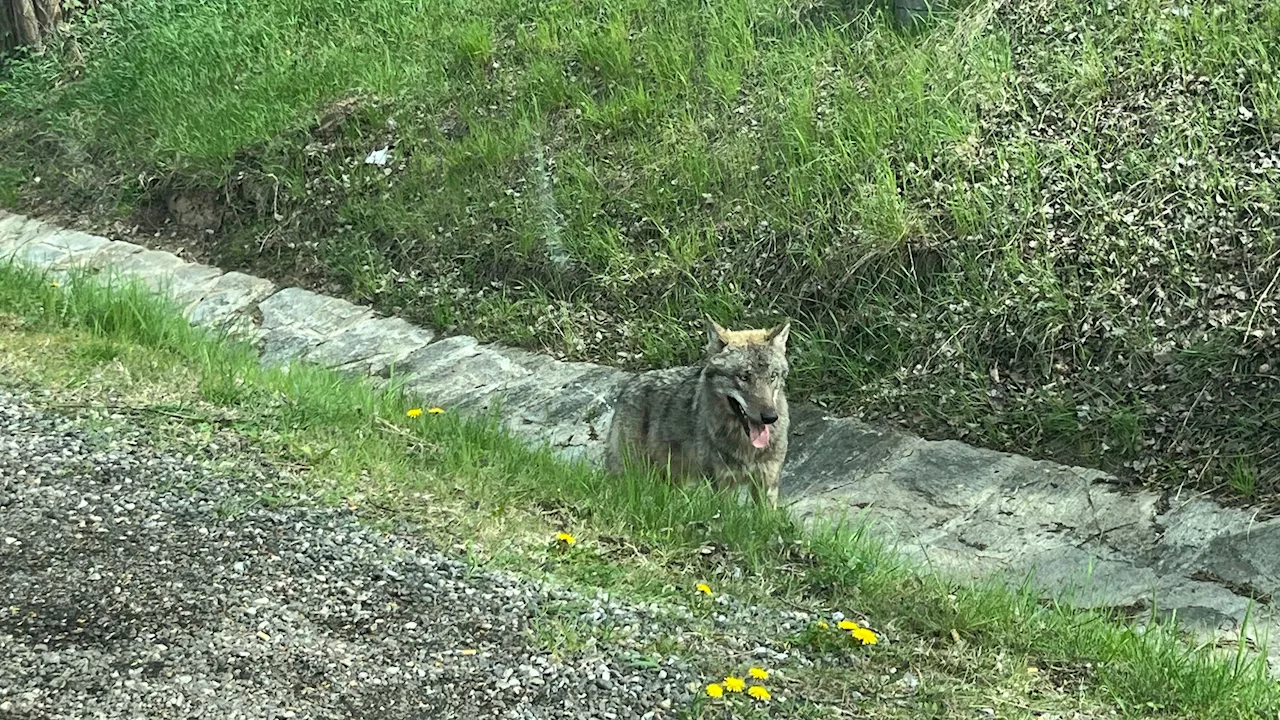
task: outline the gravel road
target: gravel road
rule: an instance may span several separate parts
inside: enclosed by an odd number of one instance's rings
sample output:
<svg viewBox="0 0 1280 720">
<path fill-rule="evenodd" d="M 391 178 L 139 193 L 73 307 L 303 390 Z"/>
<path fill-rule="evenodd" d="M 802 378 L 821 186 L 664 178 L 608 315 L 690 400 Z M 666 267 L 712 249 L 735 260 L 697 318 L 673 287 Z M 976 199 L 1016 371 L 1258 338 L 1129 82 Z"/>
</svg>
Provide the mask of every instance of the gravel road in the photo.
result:
<svg viewBox="0 0 1280 720">
<path fill-rule="evenodd" d="M 89 430 L 83 420 L 37 411 L 22 394 L 0 393 L 0 718 L 61 718 L 667 718 L 689 702 L 693 672 L 673 658 L 649 666 L 634 661 L 623 648 L 599 647 L 556 655 L 534 643 L 532 629 L 548 606 L 565 603 L 567 591 L 496 573 L 476 571 L 407 536 L 383 535 L 357 522 L 348 511 L 293 504 L 271 507 L 257 500 L 270 472 L 219 471 L 213 463 L 156 449 L 138 432 Z M 645 626 L 644 610 L 606 604 L 605 609 Z"/>
</svg>

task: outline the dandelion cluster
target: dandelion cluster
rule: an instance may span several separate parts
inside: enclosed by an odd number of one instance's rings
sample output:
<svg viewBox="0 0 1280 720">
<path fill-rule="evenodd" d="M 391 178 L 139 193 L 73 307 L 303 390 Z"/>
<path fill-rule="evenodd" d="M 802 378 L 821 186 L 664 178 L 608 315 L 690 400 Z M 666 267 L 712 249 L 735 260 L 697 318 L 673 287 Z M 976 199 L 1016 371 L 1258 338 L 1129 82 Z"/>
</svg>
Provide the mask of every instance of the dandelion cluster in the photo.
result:
<svg viewBox="0 0 1280 720">
<path fill-rule="evenodd" d="M 848 633 L 849 637 L 861 645 L 876 645 L 879 641 L 879 635 L 874 631 L 852 620 L 842 619 L 836 623 L 836 627 L 841 631 Z M 827 631 L 832 627 L 828 622 L 820 620 L 813 626 L 819 631 Z"/>
<path fill-rule="evenodd" d="M 726 693 L 743 694 L 756 702 L 767 704 L 773 697 L 767 688 L 757 683 L 769 678 L 770 674 L 766 669 L 758 667 L 750 667 L 745 675 L 750 678 L 753 684 L 748 685 L 748 681 L 742 677 L 733 675 L 727 676 L 720 682 L 709 684 L 706 688 L 706 694 L 713 699 L 721 699 L 726 697 Z"/>
</svg>

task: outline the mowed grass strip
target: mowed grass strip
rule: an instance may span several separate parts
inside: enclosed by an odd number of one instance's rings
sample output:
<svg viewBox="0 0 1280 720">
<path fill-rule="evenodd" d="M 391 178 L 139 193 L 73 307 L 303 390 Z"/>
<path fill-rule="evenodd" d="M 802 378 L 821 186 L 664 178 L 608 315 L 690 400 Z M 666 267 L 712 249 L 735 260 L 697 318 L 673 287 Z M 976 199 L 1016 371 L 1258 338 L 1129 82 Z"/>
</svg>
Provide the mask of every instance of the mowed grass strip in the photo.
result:
<svg viewBox="0 0 1280 720">
<path fill-rule="evenodd" d="M 707 312 L 731 324 L 796 320 L 794 394 L 925 434 L 1107 469 L 1148 483 L 1217 489 L 1247 500 L 1272 499 L 1280 478 L 1279 323 L 1280 5 L 1239 0 L 1182 3 L 995 0 L 949 3 L 920 31 L 899 32 L 879 4 L 824 0 L 578 0 L 337 0 L 133 0 L 106 3 L 69 30 L 76 48 L 8 61 L 0 71 L 0 203 L 56 201 L 66 208 L 162 229 L 170 208 L 191 225 L 182 244 L 226 265 L 329 287 L 409 317 L 575 358 L 639 367 L 687 362 L 698 354 L 696 323 Z M 386 165 L 364 163 L 370 152 L 386 147 Z"/>
<path fill-rule="evenodd" d="M 1108 707 L 1127 717 L 1273 717 L 1280 709 L 1280 687 L 1269 678 L 1264 660 L 1243 646 L 1231 651 L 1190 645 L 1172 625 L 1158 624 L 1142 629 L 1105 615 L 1040 601 L 1029 588 L 956 584 L 911 568 L 857 528 L 820 526 L 806 529 L 783 514 L 729 501 L 705 488 L 678 488 L 651 476 L 607 477 L 587 466 L 561 462 L 544 449 L 531 449 L 483 418 L 463 418 L 453 411 L 410 418 L 406 411 L 424 404 L 399 392 L 395 383 L 380 389 L 314 366 L 261 367 L 251 348 L 191 327 L 170 304 L 138 286 L 106 276 L 75 275 L 59 280 L 22 266 L 0 265 L 0 315 L 6 326 L 27 332 L 80 333 L 88 339 L 68 340 L 68 352 L 83 360 L 127 362 L 134 376 L 175 366 L 190 374 L 200 402 L 226 411 L 228 422 L 240 417 L 252 435 L 269 440 L 339 481 L 343 492 L 380 492 L 394 517 L 397 500 L 425 490 L 447 496 L 459 493 L 499 516 L 505 507 L 536 513 L 555 508 L 595 534 L 619 536 L 664 558 L 663 572 L 689 574 L 686 584 L 705 581 L 757 601 L 820 609 L 855 608 L 893 632 L 896 644 L 922 648 L 921 655 L 904 661 L 929 663 L 931 648 L 941 655 L 958 641 L 975 662 L 1008 672 L 1009 657 L 1055 671 L 1064 680 L 1058 691 L 1080 695 L 1081 707 Z M 701 548 L 720 547 L 730 562 L 704 563 Z M 147 350 L 142 360 L 130 361 L 130 346 Z M 603 571 L 593 579 L 627 574 Z M 945 670 L 968 678 L 959 667 Z"/>
</svg>

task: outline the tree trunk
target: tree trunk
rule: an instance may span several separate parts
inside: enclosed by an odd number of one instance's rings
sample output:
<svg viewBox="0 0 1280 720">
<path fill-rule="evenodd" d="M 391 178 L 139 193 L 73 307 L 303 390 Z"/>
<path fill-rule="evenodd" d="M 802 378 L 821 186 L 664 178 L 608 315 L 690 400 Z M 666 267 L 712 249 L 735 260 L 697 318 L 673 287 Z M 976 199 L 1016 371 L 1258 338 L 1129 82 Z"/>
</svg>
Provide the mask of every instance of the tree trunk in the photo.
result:
<svg viewBox="0 0 1280 720">
<path fill-rule="evenodd" d="M 11 10 L 9 4 L 0 5 L 0 53 L 6 52 L 16 45 L 16 28 L 13 21 Z"/>
<path fill-rule="evenodd" d="M 45 39 L 57 31 L 66 18 L 63 5 L 66 0 L 0 0 L 0 54 L 24 45 L 37 53 L 43 52 L 46 45 Z M 74 7 L 87 8 L 96 4 L 95 0 L 77 3 Z"/>
<path fill-rule="evenodd" d="M 925 22 L 932 11 L 932 6 L 940 4 L 939 0 L 893 0 L 893 17 L 900 28 L 913 28 Z"/>
<path fill-rule="evenodd" d="M 62 13 L 61 0 L 33 0 L 36 17 L 43 36 L 57 29 L 62 19 Z"/>
<path fill-rule="evenodd" d="M 14 23 L 16 27 L 16 40 L 18 45 L 25 45 L 31 47 L 36 53 L 43 52 L 42 34 L 32 0 L 14 0 L 11 7 L 14 15 Z"/>
</svg>

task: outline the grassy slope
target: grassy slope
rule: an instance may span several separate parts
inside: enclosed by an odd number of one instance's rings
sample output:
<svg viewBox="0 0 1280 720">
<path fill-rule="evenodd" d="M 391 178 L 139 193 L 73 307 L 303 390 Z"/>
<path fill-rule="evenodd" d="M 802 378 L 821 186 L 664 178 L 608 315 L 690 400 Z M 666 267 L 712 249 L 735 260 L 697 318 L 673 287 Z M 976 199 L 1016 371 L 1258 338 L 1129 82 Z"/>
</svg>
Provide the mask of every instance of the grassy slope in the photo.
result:
<svg viewBox="0 0 1280 720">
<path fill-rule="evenodd" d="M 853 655 L 813 627 L 771 638 L 803 649 L 817 664 L 785 668 L 786 692 L 796 702 L 789 717 L 826 717 L 822 707 L 837 704 L 866 717 L 973 717 L 974 708 L 995 707 L 1001 717 L 1071 716 L 1077 710 L 1091 717 L 1270 718 L 1280 711 L 1280 688 L 1250 653 L 1191 648 L 1164 625 L 1139 632 L 1096 613 L 1078 612 L 1005 589 L 954 585 L 904 567 L 874 541 L 849 530 L 803 529 L 780 514 L 728 502 L 705 489 L 677 490 L 645 476 L 606 480 L 587 468 L 556 462 L 546 451 L 532 452 L 492 426 L 445 415 L 406 418 L 407 399 L 392 390 L 377 390 L 317 368 L 263 369 L 251 353 L 190 328 L 176 311 L 135 287 L 81 278 L 59 284 L 37 273 L 0 265 L 0 369 L 4 377 L 51 389 L 50 402 L 135 413 L 140 422 L 175 422 L 196 446 L 259 447 L 323 498 L 365 508 L 373 518 L 417 520 L 441 544 L 470 551 L 477 561 L 646 599 L 687 603 L 694 583 L 704 582 L 745 602 L 811 610 L 820 617 L 838 609 L 876 627 L 886 642 Z M 707 648 L 669 648 L 701 657 L 710 676 L 742 655 L 711 637 Z M 547 541 L 558 528 L 572 531 L 589 551 L 564 557 L 547 554 Z M 905 667 L 924 683 L 904 692 L 899 682 Z M 697 616 L 707 620 L 715 607 L 694 605 Z"/>
<path fill-rule="evenodd" d="M 912 37 L 894 32 L 882 16 L 835 0 L 646 1 L 120 0 L 76 30 L 83 63 L 55 55 L 12 65 L 0 93 L 0 202 L 50 198 L 136 218 L 175 190 L 219 189 L 230 212 L 207 248 L 218 262 L 340 287 L 349 295 L 414 317 L 579 358 L 639 366 L 689 361 L 698 349 L 693 323 L 705 311 L 738 325 L 790 314 L 798 323 L 795 393 L 922 432 L 1117 470 L 1158 482 L 1230 485 L 1245 497 L 1271 493 L 1280 481 L 1277 200 L 1280 174 L 1280 4 L 1233 0 L 1182 3 L 1021 0 L 969 2 Z M 329 134 L 309 132 L 327 104 L 363 91 L 355 116 Z M 386 169 L 363 164 L 365 154 L 389 142 L 393 149 Z"/>
</svg>

